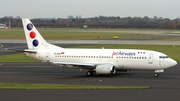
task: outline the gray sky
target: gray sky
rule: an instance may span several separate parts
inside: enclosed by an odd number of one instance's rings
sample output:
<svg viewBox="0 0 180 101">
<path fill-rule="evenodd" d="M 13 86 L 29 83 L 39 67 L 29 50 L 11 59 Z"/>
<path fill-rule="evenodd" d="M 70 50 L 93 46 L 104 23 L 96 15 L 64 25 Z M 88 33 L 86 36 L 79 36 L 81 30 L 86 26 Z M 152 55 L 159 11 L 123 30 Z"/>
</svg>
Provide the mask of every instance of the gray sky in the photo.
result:
<svg viewBox="0 0 180 101">
<path fill-rule="evenodd" d="M 154 16 L 173 19 L 180 17 L 180 0 L 0 0 L 0 17 L 9 16 L 18 17 L 16 16 L 31 18 L 54 18 L 52 17 L 59 18 L 67 18 L 67 16 L 71 15 L 74 17 L 78 16 L 76 15 L 81 15 L 82 18 L 93 17 L 101 15 L 104 16 L 111 16 L 130 17 L 128 16 L 135 17 L 142 17 L 147 16 L 153 18 Z"/>
</svg>

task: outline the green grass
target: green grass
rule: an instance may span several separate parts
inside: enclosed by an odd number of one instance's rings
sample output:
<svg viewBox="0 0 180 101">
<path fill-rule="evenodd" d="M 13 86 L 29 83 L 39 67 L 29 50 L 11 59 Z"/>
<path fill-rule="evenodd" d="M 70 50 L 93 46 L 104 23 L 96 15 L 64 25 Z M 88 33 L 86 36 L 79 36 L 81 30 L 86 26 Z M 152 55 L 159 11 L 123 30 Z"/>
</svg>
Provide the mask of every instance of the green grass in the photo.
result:
<svg viewBox="0 0 180 101">
<path fill-rule="evenodd" d="M 119 38 L 138 38 L 153 37 L 157 37 L 157 35 L 153 35 L 152 37 L 152 35 L 142 34 L 133 34 L 117 33 L 108 32 L 110 33 L 97 32 L 99 33 L 93 32 L 69 32 L 53 31 L 43 31 L 45 30 L 41 31 L 40 32 L 45 39 L 48 40 L 78 40 L 95 39 L 101 39 L 98 37 L 102 37 L 102 39 L 113 38 L 113 36 L 119 36 Z M 0 35 L 0 39 L 25 39 L 24 32 L 22 31 L 6 31 L 2 32 L 1 30 Z"/>
<path fill-rule="evenodd" d="M 16 83 L 0 83 L 0 89 L 11 90 L 112 90 L 117 89 L 115 90 L 122 89 L 148 89 L 151 87 L 147 86 L 109 86 L 93 85 L 87 85 L 71 84 L 73 85 L 69 84 L 32 84 Z"/>
<path fill-rule="evenodd" d="M 25 54 L 23 53 L 11 53 L 13 54 L 5 55 L 0 56 L 0 62 L 39 62 L 39 61 L 29 57 L 25 56 Z"/>
<path fill-rule="evenodd" d="M 157 32 L 173 32 L 177 30 L 161 30 L 143 29 L 86 29 L 70 28 L 38 28 L 39 31 L 45 39 L 50 40 L 77 40 L 94 39 L 99 39 L 99 37 L 102 37 L 104 39 L 111 38 L 114 36 L 119 36 L 120 40 L 122 38 L 154 38 L 164 40 L 180 40 L 180 38 L 172 38 L 170 37 L 166 39 L 161 39 L 161 36 L 163 35 L 147 34 L 143 34 L 133 33 L 133 31 L 138 31 L 142 33 L 142 32 L 151 31 L 152 33 Z M 11 29 L 0 29 L 0 39 L 25 39 L 25 37 L 24 32 L 22 28 L 13 28 Z M 116 32 L 119 31 L 130 31 L 129 33 L 121 32 Z"/>
<path fill-rule="evenodd" d="M 113 48 L 118 49 L 140 49 L 153 50 L 165 53 L 166 54 L 170 57 L 174 59 L 178 62 L 180 62 L 180 56 L 179 54 L 180 50 L 180 46 L 178 45 L 173 47 L 172 45 L 128 45 L 130 44 L 126 45 L 120 44 L 121 45 L 116 44 L 118 45 L 111 45 L 107 44 L 109 45 L 87 45 L 73 46 L 69 48 L 102 48 L 102 46 L 106 49 L 115 49 Z M 0 62 L 39 62 L 39 61 L 28 57 L 23 54 L 25 53 L 19 53 L 17 54 L 12 54 L 0 56 Z"/>
</svg>

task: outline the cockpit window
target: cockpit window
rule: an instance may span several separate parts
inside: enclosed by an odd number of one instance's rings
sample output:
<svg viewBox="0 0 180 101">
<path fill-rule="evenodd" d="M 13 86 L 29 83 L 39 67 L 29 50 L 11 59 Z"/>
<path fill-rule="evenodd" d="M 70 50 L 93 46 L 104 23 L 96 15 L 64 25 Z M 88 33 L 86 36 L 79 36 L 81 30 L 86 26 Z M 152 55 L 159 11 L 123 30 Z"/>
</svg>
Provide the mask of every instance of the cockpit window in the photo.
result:
<svg viewBox="0 0 180 101">
<path fill-rule="evenodd" d="M 159 56 L 159 58 L 163 59 L 170 58 L 168 56 Z"/>
</svg>

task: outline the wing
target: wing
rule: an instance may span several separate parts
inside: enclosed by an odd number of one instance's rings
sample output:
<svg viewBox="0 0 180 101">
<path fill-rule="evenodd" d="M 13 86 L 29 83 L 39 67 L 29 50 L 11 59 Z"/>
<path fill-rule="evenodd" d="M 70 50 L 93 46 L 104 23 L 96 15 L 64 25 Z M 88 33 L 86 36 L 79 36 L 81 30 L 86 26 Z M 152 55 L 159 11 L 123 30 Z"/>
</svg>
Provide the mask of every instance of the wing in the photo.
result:
<svg viewBox="0 0 180 101">
<path fill-rule="evenodd" d="M 96 65 L 91 63 L 79 63 L 65 62 L 50 62 L 50 64 L 56 65 L 62 67 L 73 68 L 77 68 L 90 69 L 95 69 L 96 67 Z"/>
</svg>

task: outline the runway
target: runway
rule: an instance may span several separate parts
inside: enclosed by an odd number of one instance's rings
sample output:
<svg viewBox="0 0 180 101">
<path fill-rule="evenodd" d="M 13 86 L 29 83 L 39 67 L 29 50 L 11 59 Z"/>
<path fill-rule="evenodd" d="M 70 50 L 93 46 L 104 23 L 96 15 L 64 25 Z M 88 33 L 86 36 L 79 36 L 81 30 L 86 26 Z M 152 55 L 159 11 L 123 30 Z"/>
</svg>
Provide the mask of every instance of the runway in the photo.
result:
<svg viewBox="0 0 180 101">
<path fill-rule="evenodd" d="M 37 101 L 41 100 L 50 101 L 57 101 L 61 100 L 74 101 L 93 101 L 91 100 L 100 101 L 114 101 L 123 100 L 130 101 L 134 100 L 143 101 L 147 100 L 160 101 L 170 101 L 168 100 L 178 101 L 180 97 L 179 98 L 180 90 L 180 64 L 169 69 L 168 69 L 157 78 L 153 76 L 154 71 L 132 71 L 128 73 L 117 72 L 115 75 L 105 75 L 89 77 L 85 75 L 87 70 L 79 71 L 79 69 L 71 69 L 61 68 L 44 63 L 0 63 L 0 82 L 7 83 L 53 83 L 57 84 L 61 83 L 66 84 L 77 84 L 100 85 L 119 85 L 126 86 L 124 85 L 131 86 L 150 86 L 150 89 L 140 90 L 0 90 L 0 101 L 10 101 L 14 100 L 21 101 Z"/>
</svg>

